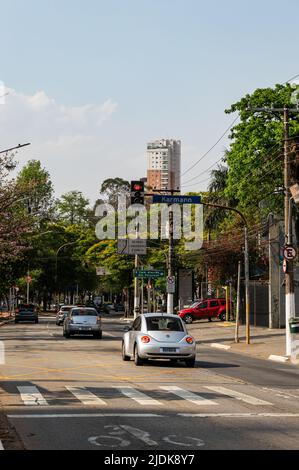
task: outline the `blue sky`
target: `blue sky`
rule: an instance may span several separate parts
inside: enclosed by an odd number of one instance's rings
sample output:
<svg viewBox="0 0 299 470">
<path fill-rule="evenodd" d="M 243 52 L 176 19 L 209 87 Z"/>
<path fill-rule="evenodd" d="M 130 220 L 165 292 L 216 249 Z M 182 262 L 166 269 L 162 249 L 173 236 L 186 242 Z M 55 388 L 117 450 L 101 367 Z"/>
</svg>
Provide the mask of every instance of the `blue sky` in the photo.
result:
<svg viewBox="0 0 299 470">
<path fill-rule="evenodd" d="M 0 147 L 29 140 L 33 145 L 18 155 L 21 164 L 31 158 L 39 158 L 52 175 L 57 195 L 73 189 L 79 189 L 92 199 L 97 196 L 101 181 L 107 177 L 119 176 L 132 180 L 146 173 L 145 147 L 148 140 L 166 137 L 180 138 L 182 142 L 182 156 L 183 170 L 187 168 L 213 144 L 232 121 L 234 116 L 224 115 L 224 109 L 244 95 L 258 87 L 272 86 L 299 73 L 298 54 L 298 24 L 299 5 L 297 0 L 224 1 L 180 0 L 10 0 L 0 1 L 2 41 L 0 79 L 11 92 L 0 110 Z M 202 172 L 220 158 L 228 140 L 224 139 L 185 179 Z M 205 189 L 206 183 L 196 184 L 209 176 L 205 172 L 188 190 Z"/>
</svg>

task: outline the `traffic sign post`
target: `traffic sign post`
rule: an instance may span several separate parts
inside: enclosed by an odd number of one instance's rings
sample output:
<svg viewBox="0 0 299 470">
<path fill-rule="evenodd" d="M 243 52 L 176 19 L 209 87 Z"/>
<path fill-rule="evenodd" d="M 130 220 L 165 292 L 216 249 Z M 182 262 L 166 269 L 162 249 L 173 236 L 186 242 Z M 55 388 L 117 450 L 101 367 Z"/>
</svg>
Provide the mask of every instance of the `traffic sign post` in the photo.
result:
<svg viewBox="0 0 299 470">
<path fill-rule="evenodd" d="M 297 255 L 297 250 L 292 246 L 288 245 L 284 247 L 284 249 L 283 254 L 285 259 L 291 261 L 295 259 Z"/>
<path fill-rule="evenodd" d="M 154 195 L 153 198 L 153 203 L 172 204 L 201 204 L 201 197 L 199 196 L 182 196 L 180 195 L 176 196 L 170 195 L 172 196 L 164 195 Z"/>
<path fill-rule="evenodd" d="M 165 276 L 165 272 L 162 270 L 139 270 L 135 269 L 134 272 L 134 277 L 144 279 L 144 278 L 149 279 L 155 279 L 162 278 Z"/>
<path fill-rule="evenodd" d="M 146 255 L 147 253 L 147 240 L 143 239 L 139 239 L 137 238 L 135 239 L 118 239 L 118 243 L 117 248 L 118 254 L 131 255 Z"/>
<path fill-rule="evenodd" d="M 168 276 L 167 279 L 167 293 L 170 294 L 174 294 L 175 292 L 175 276 Z"/>
</svg>

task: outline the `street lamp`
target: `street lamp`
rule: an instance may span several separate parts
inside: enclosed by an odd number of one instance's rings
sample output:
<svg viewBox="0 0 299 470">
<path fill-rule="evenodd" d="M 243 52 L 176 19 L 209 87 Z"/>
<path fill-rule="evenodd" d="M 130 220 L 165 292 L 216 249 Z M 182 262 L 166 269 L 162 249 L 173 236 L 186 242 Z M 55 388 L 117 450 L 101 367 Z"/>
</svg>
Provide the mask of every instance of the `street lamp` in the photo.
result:
<svg viewBox="0 0 299 470">
<path fill-rule="evenodd" d="M 243 222 L 244 226 L 244 240 L 245 244 L 244 249 L 244 254 L 245 260 L 244 258 L 245 276 L 245 292 L 246 314 L 246 343 L 250 345 L 250 306 L 249 283 L 249 259 L 248 236 L 248 224 L 246 219 L 244 215 L 238 210 L 229 206 L 225 206 L 217 204 L 207 203 L 203 202 L 202 204 L 208 206 L 218 208 L 235 212 L 240 216 Z"/>
</svg>

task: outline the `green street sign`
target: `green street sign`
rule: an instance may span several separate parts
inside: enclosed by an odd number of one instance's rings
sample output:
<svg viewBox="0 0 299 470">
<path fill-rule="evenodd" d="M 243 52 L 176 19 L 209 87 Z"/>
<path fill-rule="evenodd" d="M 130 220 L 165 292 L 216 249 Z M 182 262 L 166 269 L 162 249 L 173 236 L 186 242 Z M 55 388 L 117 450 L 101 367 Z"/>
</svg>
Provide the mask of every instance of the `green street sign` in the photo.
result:
<svg viewBox="0 0 299 470">
<path fill-rule="evenodd" d="M 165 272 L 162 270 L 134 270 L 134 277 L 140 278 L 153 279 L 161 278 L 165 277 Z"/>
</svg>

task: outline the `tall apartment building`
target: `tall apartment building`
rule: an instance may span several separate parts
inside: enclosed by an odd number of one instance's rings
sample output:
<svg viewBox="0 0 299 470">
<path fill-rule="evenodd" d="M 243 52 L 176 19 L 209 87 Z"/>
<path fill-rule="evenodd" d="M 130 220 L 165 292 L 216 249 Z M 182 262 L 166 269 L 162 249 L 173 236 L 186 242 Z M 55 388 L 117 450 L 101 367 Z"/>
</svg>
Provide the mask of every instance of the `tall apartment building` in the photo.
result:
<svg viewBox="0 0 299 470">
<path fill-rule="evenodd" d="M 164 190 L 175 190 L 180 191 L 181 180 L 180 176 L 181 172 L 181 140 L 161 139 L 147 144 L 147 150 L 148 167 L 147 174 L 147 186 L 153 189 Z"/>
</svg>

